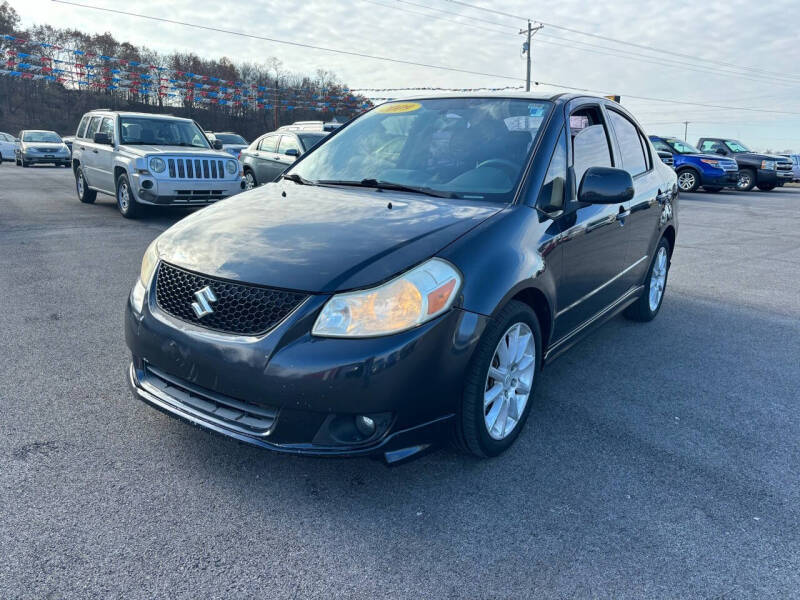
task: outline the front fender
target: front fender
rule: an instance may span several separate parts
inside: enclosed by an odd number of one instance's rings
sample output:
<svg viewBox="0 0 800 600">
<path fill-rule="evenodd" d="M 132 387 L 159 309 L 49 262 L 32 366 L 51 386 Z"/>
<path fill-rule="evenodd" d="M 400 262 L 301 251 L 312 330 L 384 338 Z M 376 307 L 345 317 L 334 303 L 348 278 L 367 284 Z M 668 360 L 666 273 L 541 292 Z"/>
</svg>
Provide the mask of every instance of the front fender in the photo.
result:
<svg viewBox="0 0 800 600">
<path fill-rule="evenodd" d="M 548 230 L 551 220 L 541 220 L 538 211 L 525 205 L 516 205 L 508 208 L 489 219 L 443 250 L 439 255 L 455 264 L 464 273 L 463 307 L 467 310 L 492 317 L 511 299 L 531 289 L 537 290 L 545 297 L 552 315 L 552 300 L 555 296 L 558 261 L 553 259 L 561 249 L 554 242 L 554 237 Z"/>
</svg>

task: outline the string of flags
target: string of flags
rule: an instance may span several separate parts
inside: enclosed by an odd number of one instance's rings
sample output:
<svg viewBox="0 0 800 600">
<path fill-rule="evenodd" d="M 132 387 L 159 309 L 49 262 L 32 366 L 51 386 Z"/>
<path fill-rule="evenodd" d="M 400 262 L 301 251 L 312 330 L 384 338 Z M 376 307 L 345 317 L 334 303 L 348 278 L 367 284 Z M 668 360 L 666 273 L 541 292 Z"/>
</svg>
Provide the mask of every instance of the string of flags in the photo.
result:
<svg viewBox="0 0 800 600">
<path fill-rule="evenodd" d="M 0 75 L 32 80 L 46 80 L 75 86 L 79 89 L 122 91 L 137 95 L 180 100 L 194 103 L 262 109 L 273 109 L 277 106 L 284 110 L 305 109 L 320 111 L 332 111 L 338 109 L 357 111 L 369 108 L 371 104 L 366 98 L 354 94 L 347 88 L 301 90 L 262 85 L 255 82 L 236 81 L 223 78 L 167 68 L 137 61 L 99 54 L 26 39 L 6 34 L 0 36 L 0 40 L 12 45 L 0 58 Z M 44 53 L 24 52 L 13 47 L 40 48 L 59 57 L 51 56 Z"/>
</svg>

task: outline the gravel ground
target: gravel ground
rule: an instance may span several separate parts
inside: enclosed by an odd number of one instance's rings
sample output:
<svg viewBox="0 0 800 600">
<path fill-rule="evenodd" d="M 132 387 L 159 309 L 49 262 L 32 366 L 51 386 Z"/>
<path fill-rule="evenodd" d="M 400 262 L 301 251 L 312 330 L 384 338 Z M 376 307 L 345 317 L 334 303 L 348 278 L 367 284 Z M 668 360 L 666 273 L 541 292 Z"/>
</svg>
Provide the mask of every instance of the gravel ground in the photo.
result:
<svg viewBox="0 0 800 600">
<path fill-rule="evenodd" d="M 304 598 L 800 598 L 800 189 L 682 196 L 679 238 L 662 313 L 651 325 L 616 319 L 543 371 L 529 423 L 513 449 L 498 459 L 480 462 L 445 449 L 394 469 L 372 460 L 321 460 L 280 456 L 238 444 L 171 419 L 133 399 L 126 386 L 122 310 L 147 244 L 186 213 L 159 210 L 136 222 L 121 218 L 109 196 L 85 206 L 76 200 L 70 171 L 45 167 L 22 169 L 7 163 L 0 167 L 0 506 L 0 598 L 224 598 L 247 597 Z"/>
</svg>

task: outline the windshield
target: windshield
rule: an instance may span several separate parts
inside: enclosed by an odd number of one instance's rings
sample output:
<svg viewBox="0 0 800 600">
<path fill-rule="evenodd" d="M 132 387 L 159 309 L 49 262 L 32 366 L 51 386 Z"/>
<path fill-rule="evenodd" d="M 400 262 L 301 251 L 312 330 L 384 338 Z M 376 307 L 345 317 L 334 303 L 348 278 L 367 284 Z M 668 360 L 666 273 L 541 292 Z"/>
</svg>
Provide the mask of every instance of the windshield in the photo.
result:
<svg viewBox="0 0 800 600">
<path fill-rule="evenodd" d="M 188 146 L 202 148 L 209 148 L 206 137 L 196 124 L 190 121 L 181 121 L 165 119 L 158 119 L 143 117 L 120 117 L 120 125 L 121 143 L 129 145 L 149 145 Z"/>
<path fill-rule="evenodd" d="M 739 142 L 735 140 L 726 140 L 724 143 L 731 151 L 735 153 L 750 152 L 748 148 Z"/>
<path fill-rule="evenodd" d="M 44 131 L 32 131 L 28 132 L 23 132 L 22 141 L 27 142 L 37 142 L 58 143 L 62 143 L 62 140 L 59 135 L 54 132 Z"/>
<path fill-rule="evenodd" d="M 246 145 L 248 144 L 244 138 L 236 134 L 226 133 L 215 133 L 214 136 L 219 141 L 224 144 L 239 145 Z"/>
<path fill-rule="evenodd" d="M 319 133 L 312 134 L 310 133 L 301 133 L 297 135 L 300 139 L 305 150 L 307 151 L 315 146 L 327 136 L 327 134 Z"/>
<path fill-rule="evenodd" d="M 699 149 L 684 141 L 676 138 L 667 138 L 666 142 L 674 152 L 681 154 L 697 154 L 701 153 Z"/>
<path fill-rule="evenodd" d="M 290 172 L 310 182 L 381 182 L 424 189 L 452 197 L 510 201 L 519 182 L 530 152 L 543 121 L 552 106 L 549 102 L 519 99 L 493 98 L 442 98 L 384 104 L 358 118 L 299 162 Z"/>
</svg>

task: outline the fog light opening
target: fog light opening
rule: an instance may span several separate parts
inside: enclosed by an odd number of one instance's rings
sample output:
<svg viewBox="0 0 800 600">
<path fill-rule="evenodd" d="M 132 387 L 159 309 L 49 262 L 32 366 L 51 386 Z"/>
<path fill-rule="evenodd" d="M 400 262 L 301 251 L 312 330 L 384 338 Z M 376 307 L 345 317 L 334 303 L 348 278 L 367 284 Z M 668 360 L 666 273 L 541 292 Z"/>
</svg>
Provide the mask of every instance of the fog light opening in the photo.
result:
<svg viewBox="0 0 800 600">
<path fill-rule="evenodd" d="M 363 415 L 355 416 L 355 425 L 357 429 L 363 436 L 367 437 L 371 437 L 375 433 L 376 427 L 375 421 L 371 418 Z"/>
<path fill-rule="evenodd" d="M 144 180 L 141 185 L 144 189 L 148 190 L 152 189 L 153 185 L 153 182 L 149 180 Z"/>
</svg>

